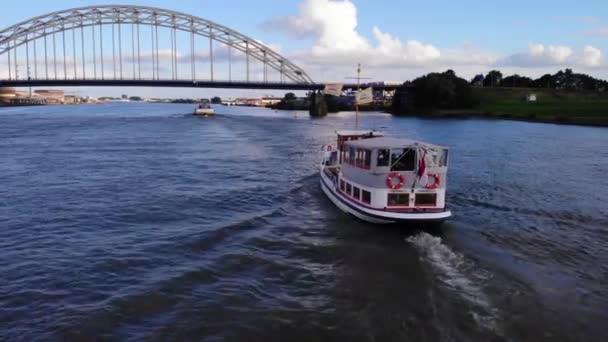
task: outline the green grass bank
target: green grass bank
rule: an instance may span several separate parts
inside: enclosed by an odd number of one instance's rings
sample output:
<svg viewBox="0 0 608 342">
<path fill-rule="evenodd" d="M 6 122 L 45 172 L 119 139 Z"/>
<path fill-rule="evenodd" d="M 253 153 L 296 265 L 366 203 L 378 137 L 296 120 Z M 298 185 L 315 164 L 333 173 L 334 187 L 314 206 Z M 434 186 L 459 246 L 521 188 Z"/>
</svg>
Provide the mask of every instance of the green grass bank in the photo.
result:
<svg viewBox="0 0 608 342">
<path fill-rule="evenodd" d="M 559 123 L 608 126 L 608 94 L 593 92 L 571 92 L 532 88 L 473 88 L 474 96 L 478 101 L 478 105 L 474 109 L 475 114 L 488 117 Z M 526 101 L 526 96 L 530 94 L 536 94 L 536 101 Z M 449 111 L 444 111 L 443 115 L 450 115 Z"/>
</svg>

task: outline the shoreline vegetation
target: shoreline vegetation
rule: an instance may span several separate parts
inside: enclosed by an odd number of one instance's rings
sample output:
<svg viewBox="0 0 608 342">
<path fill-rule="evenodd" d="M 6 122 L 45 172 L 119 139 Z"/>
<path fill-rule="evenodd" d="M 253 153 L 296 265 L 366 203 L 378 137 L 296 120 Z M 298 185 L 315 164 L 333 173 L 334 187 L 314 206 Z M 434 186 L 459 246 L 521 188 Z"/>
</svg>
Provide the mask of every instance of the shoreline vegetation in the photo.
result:
<svg viewBox="0 0 608 342">
<path fill-rule="evenodd" d="M 392 106 L 388 111 L 397 116 L 411 116 L 431 118 L 478 118 L 515 120 L 548 123 L 596 126 L 608 126 L 608 82 L 595 79 L 587 75 L 574 73 L 569 68 L 552 75 L 547 74 L 536 80 L 515 75 L 503 79 L 500 71 L 491 71 L 486 76 L 478 75 L 470 82 L 458 77 L 451 69 L 443 73 L 432 73 L 403 84 L 404 88 L 397 90 L 393 99 Z"/>
<path fill-rule="evenodd" d="M 438 119 L 447 118 L 476 118 L 514 120 L 546 123 L 567 124 L 608 127 L 608 82 L 583 74 L 578 74 L 567 69 L 553 74 L 547 74 L 535 80 L 524 76 L 514 75 L 503 78 L 502 72 L 494 70 L 485 75 L 477 75 L 470 81 L 460 78 L 451 70 L 441 73 L 431 73 L 410 81 L 403 83 L 403 87 L 397 89 L 391 101 L 378 100 L 372 105 L 361 105 L 359 111 L 384 111 L 396 116 L 407 116 Z M 292 93 L 287 93 L 282 101 L 269 107 L 274 109 L 295 110 L 308 110 L 310 105 L 308 98 L 298 98 Z M 353 101 L 343 101 L 347 96 L 336 97 L 323 95 L 329 112 L 354 111 Z"/>
<path fill-rule="evenodd" d="M 464 119 L 475 118 L 512 120 L 545 123 L 566 124 L 608 127 L 608 94 L 599 94 L 595 92 L 568 92 L 536 89 L 532 88 L 474 88 L 473 91 L 480 100 L 478 104 L 471 108 L 450 109 L 414 108 L 396 115 L 391 109 L 387 110 L 397 116 L 407 116 L 438 119 Z M 527 102 L 524 97 L 533 92 L 538 99 L 534 102 Z"/>
</svg>

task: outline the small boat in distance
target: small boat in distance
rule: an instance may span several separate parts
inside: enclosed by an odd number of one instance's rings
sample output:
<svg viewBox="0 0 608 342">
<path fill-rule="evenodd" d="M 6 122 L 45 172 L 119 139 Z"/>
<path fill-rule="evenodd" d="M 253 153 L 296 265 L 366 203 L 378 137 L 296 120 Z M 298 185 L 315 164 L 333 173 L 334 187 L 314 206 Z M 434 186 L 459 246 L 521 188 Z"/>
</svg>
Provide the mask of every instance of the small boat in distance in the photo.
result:
<svg viewBox="0 0 608 342">
<path fill-rule="evenodd" d="M 321 187 L 329 199 L 341 210 L 367 222 L 376 223 L 434 222 L 441 222 L 452 215 L 446 206 L 446 178 L 448 167 L 448 148 L 419 141 L 386 137 L 377 131 L 337 131 L 337 146 L 324 146 L 324 157 L 320 168 Z"/>
<path fill-rule="evenodd" d="M 195 107 L 193 115 L 211 116 L 215 114 L 214 109 L 209 105 L 210 104 L 205 102 L 200 104 Z"/>
</svg>

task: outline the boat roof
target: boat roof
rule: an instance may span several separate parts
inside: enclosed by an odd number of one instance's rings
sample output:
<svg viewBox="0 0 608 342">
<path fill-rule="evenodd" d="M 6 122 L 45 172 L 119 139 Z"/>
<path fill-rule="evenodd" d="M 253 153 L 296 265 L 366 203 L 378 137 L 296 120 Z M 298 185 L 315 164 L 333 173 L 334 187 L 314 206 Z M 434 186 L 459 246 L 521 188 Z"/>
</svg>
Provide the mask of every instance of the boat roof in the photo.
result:
<svg viewBox="0 0 608 342">
<path fill-rule="evenodd" d="M 378 137 L 372 138 L 359 140 L 355 140 L 346 142 L 346 145 L 356 147 L 369 149 L 390 148 L 403 148 L 415 145 L 421 145 L 439 149 L 446 149 L 447 147 L 409 139 L 396 138 L 390 137 Z"/>
<path fill-rule="evenodd" d="M 372 134 L 378 136 L 382 136 L 383 134 L 382 132 L 371 130 L 339 130 L 341 131 L 336 131 L 336 134 L 342 136 L 356 136 Z"/>
</svg>

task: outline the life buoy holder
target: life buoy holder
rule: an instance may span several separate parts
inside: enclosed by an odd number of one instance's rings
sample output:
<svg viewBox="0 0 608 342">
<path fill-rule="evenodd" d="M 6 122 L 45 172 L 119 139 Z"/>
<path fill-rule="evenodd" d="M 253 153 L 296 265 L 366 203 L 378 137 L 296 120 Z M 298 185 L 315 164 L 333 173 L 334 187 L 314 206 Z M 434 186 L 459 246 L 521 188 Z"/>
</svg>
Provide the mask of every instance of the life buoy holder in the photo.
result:
<svg viewBox="0 0 608 342">
<path fill-rule="evenodd" d="M 428 174 L 429 181 L 431 177 L 432 179 L 433 177 L 434 181 L 431 185 L 430 181 L 426 187 L 428 189 L 434 189 L 438 188 L 441 184 L 441 179 L 439 174 Z"/>
<path fill-rule="evenodd" d="M 387 178 L 386 183 L 388 187 L 394 190 L 397 190 L 402 188 L 405 182 L 405 178 L 400 174 L 396 172 L 392 172 L 388 174 Z M 394 182 L 394 179 L 398 179 L 397 183 Z"/>
</svg>

